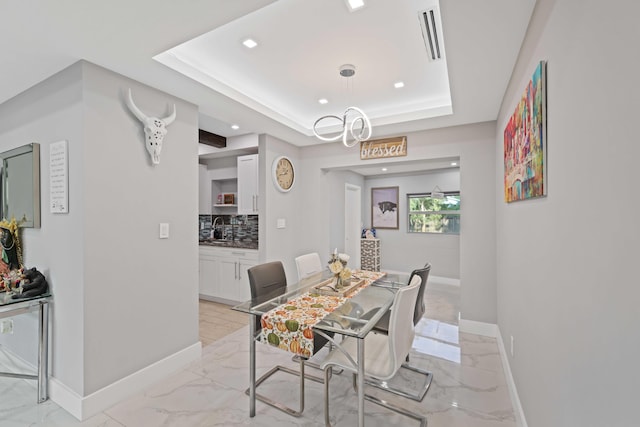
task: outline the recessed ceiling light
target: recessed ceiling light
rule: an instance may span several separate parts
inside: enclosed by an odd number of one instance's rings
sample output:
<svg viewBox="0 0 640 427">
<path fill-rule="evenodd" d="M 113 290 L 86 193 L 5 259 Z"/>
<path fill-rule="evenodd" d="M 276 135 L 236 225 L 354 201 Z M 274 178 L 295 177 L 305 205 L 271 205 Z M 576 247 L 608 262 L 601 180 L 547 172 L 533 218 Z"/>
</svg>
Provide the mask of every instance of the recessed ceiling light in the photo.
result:
<svg viewBox="0 0 640 427">
<path fill-rule="evenodd" d="M 239 128 L 240 127 L 236 124 L 234 124 L 230 127 L 234 130 L 238 130 Z"/>
<path fill-rule="evenodd" d="M 350 11 L 354 11 L 363 7 L 364 5 L 364 0 L 346 0 L 348 6 L 350 10 Z"/>
<path fill-rule="evenodd" d="M 328 103 L 328 100 L 324 98 L 320 99 L 317 101 L 321 104 L 323 104 L 323 105 Z"/>
<path fill-rule="evenodd" d="M 252 39 L 249 38 L 243 41 L 243 45 L 247 47 L 248 48 L 253 48 L 257 46 L 257 42 Z"/>
<path fill-rule="evenodd" d="M 451 166 L 457 166 L 457 162 L 451 162 Z"/>
<path fill-rule="evenodd" d="M 382 167 L 382 171 L 385 172 L 388 170 L 385 166 L 383 169 Z"/>
<path fill-rule="evenodd" d="M 396 88 L 400 88 L 404 87 L 404 83 L 401 81 L 394 83 L 394 87 Z"/>
</svg>

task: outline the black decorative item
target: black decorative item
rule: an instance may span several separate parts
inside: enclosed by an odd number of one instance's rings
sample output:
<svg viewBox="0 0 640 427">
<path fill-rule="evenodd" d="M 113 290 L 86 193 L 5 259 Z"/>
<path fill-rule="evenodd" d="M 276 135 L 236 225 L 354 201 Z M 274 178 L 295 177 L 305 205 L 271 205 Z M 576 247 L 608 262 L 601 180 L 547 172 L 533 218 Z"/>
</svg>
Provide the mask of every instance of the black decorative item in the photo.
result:
<svg viewBox="0 0 640 427">
<path fill-rule="evenodd" d="M 38 296 L 44 294 L 48 291 L 48 283 L 44 275 L 34 267 L 33 268 L 24 270 L 23 274 L 25 281 L 22 287 L 22 293 L 13 295 L 12 299 L 26 298 Z"/>
</svg>

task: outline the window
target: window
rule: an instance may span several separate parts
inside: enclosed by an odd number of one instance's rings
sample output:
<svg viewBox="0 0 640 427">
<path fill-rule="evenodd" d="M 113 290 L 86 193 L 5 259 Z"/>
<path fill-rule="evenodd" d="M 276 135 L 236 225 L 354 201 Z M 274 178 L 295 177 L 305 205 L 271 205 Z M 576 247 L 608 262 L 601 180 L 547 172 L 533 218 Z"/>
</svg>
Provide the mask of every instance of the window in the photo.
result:
<svg viewBox="0 0 640 427">
<path fill-rule="evenodd" d="M 460 192 L 444 192 L 442 198 L 431 197 L 431 193 L 413 194 L 408 194 L 408 231 L 416 233 L 429 233 L 460 234 Z"/>
</svg>

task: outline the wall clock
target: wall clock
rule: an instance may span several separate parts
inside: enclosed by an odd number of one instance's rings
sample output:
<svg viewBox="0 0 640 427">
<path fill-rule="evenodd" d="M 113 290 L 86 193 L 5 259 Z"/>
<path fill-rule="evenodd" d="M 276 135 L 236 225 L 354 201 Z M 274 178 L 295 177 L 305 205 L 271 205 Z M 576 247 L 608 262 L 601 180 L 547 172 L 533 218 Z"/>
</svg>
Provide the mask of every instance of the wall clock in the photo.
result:
<svg viewBox="0 0 640 427">
<path fill-rule="evenodd" d="M 272 174 L 274 184 L 279 191 L 284 192 L 290 191 L 294 184 L 295 180 L 295 172 L 293 163 L 287 156 L 279 156 L 273 161 Z"/>
</svg>

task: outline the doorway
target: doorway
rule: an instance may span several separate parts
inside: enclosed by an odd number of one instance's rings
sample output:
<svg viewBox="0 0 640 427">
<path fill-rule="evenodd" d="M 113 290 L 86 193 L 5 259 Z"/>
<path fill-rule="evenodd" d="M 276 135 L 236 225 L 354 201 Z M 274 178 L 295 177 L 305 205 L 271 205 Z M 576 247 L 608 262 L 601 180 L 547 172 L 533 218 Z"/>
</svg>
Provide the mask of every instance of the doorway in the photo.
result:
<svg viewBox="0 0 640 427">
<path fill-rule="evenodd" d="M 360 268 L 360 242 L 362 226 L 362 216 L 361 212 L 362 208 L 361 187 L 353 184 L 345 183 L 345 238 L 344 247 L 345 253 L 350 256 L 349 264 L 354 268 Z"/>
</svg>

